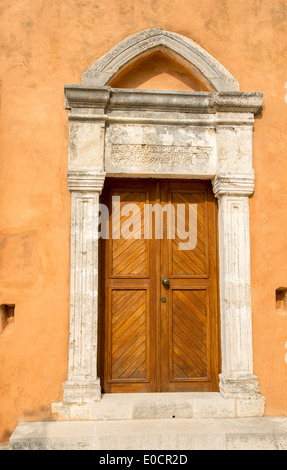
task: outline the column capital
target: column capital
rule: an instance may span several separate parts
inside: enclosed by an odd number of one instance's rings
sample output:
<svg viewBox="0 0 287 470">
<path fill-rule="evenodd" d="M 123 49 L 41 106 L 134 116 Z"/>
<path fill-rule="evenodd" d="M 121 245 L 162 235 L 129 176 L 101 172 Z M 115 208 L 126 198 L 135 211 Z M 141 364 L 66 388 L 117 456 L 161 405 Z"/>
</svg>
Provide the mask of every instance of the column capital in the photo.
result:
<svg viewBox="0 0 287 470">
<path fill-rule="evenodd" d="M 223 196 L 249 196 L 253 194 L 254 190 L 254 183 L 255 177 L 253 172 L 248 174 L 230 174 L 216 175 L 212 182 L 213 190 L 215 197 L 220 198 Z"/>
<path fill-rule="evenodd" d="M 72 170 L 68 170 L 67 176 L 69 188 L 71 192 L 74 191 L 97 192 L 101 193 L 103 188 L 106 175 L 104 171 L 93 171 L 89 170 L 85 171 L 85 170 L 78 171 Z"/>
</svg>

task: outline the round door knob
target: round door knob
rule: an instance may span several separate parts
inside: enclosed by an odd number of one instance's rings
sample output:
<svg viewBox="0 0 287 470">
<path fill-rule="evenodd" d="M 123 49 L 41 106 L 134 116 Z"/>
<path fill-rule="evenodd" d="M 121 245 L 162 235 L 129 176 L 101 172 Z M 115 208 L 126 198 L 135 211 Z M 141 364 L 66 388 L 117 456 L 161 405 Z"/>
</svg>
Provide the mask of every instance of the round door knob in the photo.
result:
<svg viewBox="0 0 287 470">
<path fill-rule="evenodd" d="M 165 278 L 163 279 L 162 280 L 162 284 L 165 286 L 169 286 L 169 279 Z"/>
</svg>

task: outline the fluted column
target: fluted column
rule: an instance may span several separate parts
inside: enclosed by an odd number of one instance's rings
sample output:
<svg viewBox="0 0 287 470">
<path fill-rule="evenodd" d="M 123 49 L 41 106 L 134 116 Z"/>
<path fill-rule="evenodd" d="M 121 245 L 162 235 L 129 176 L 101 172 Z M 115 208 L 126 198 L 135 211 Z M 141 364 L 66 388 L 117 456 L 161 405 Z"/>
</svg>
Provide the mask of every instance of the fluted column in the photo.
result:
<svg viewBox="0 0 287 470">
<path fill-rule="evenodd" d="M 216 176 L 213 182 L 213 189 L 219 204 L 219 258 L 221 329 L 222 369 L 220 376 L 220 392 L 225 396 L 249 397 L 259 394 L 258 380 L 253 371 L 252 324 L 251 299 L 250 264 L 249 202 L 249 197 L 254 191 L 254 175 L 251 173 L 247 175 L 230 175 Z"/>
<path fill-rule="evenodd" d="M 101 395 L 100 382 L 97 373 L 97 335 L 98 313 L 98 213 L 99 197 L 103 187 L 105 176 L 104 172 L 68 171 L 68 180 L 72 201 L 71 228 L 71 261 L 70 276 L 71 280 L 70 301 L 70 326 L 69 359 L 68 379 L 64 386 L 64 402 L 85 402 L 100 399 Z"/>
</svg>

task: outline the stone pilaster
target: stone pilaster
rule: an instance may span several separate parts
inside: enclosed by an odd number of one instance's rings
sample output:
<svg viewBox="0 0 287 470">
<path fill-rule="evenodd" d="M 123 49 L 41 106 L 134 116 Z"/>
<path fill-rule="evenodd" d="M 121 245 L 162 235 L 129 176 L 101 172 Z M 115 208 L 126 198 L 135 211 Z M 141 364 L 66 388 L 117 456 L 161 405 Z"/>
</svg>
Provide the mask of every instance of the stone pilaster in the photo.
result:
<svg viewBox="0 0 287 470">
<path fill-rule="evenodd" d="M 100 399 L 101 395 L 100 382 L 97 373 L 97 335 L 98 313 L 98 212 L 99 197 L 104 183 L 105 176 L 104 172 L 93 172 L 89 171 L 75 172 L 69 171 L 68 176 L 69 188 L 71 192 L 72 204 L 71 227 L 71 267 L 70 274 L 71 278 L 70 303 L 70 328 L 68 380 L 64 385 L 64 403 L 82 403 L 87 401 Z"/>
<path fill-rule="evenodd" d="M 220 376 L 220 390 L 222 395 L 226 397 L 251 397 L 259 394 L 258 380 L 253 371 L 252 325 L 251 304 L 250 273 L 250 246 L 249 223 L 249 197 L 254 191 L 254 176 L 252 172 L 246 175 L 232 175 L 216 176 L 213 182 L 214 195 L 219 199 L 219 256 L 220 268 L 219 272 L 220 280 L 221 335 L 222 361 L 222 372 Z"/>
</svg>

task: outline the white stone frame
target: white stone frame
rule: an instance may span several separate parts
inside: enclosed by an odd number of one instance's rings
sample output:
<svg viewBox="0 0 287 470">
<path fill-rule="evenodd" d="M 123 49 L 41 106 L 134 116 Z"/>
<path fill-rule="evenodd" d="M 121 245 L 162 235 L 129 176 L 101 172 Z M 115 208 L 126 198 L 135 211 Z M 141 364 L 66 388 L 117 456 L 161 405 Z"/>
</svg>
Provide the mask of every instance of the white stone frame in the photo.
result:
<svg viewBox="0 0 287 470">
<path fill-rule="evenodd" d="M 191 40 L 180 35 L 153 28 L 127 38 L 91 66 L 83 75 L 83 85 L 65 86 L 66 108 L 71 110 L 69 116 L 70 134 L 68 182 L 72 200 L 71 245 L 71 292 L 69 366 L 68 380 L 64 385 L 64 407 L 73 404 L 74 408 L 101 399 L 100 383 L 97 375 L 98 263 L 98 243 L 95 231 L 97 226 L 97 207 L 106 176 L 169 177 L 212 180 L 214 195 L 219 201 L 219 267 L 222 370 L 220 377 L 220 392 L 222 397 L 257 402 L 255 415 L 262 415 L 264 398 L 260 395 L 257 377 L 253 374 L 252 319 L 250 292 L 249 198 L 254 192 L 254 174 L 252 162 L 252 148 L 254 116 L 262 110 L 262 93 L 240 93 L 237 80 L 216 60 Z M 140 56 L 144 56 L 155 50 L 160 50 L 175 58 L 208 84 L 212 92 L 175 92 L 169 91 L 114 89 L 105 85 L 126 65 Z M 181 148 L 188 148 L 191 156 L 184 160 L 176 157 Z M 175 155 L 172 161 L 165 161 L 166 152 Z M 139 149 L 143 149 L 141 160 L 135 158 Z M 71 411 L 65 411 L 64 416 L 71 416 Z"/>
</svg>

